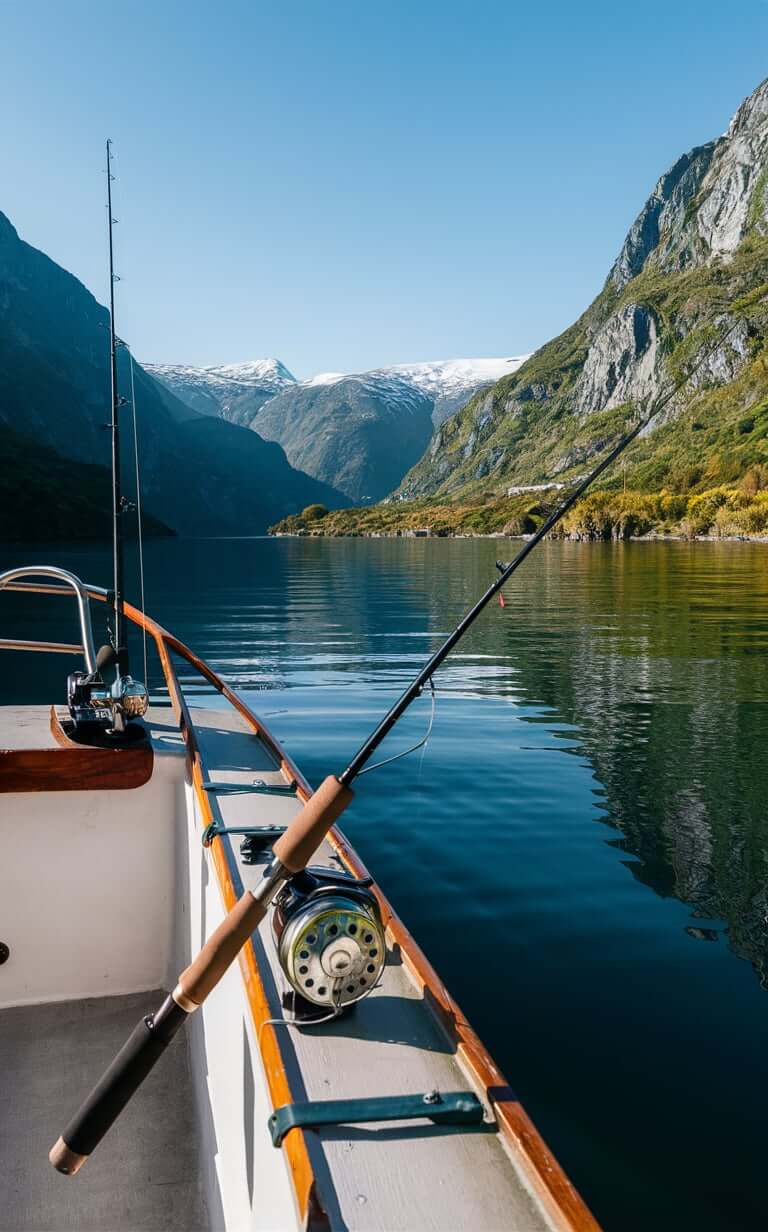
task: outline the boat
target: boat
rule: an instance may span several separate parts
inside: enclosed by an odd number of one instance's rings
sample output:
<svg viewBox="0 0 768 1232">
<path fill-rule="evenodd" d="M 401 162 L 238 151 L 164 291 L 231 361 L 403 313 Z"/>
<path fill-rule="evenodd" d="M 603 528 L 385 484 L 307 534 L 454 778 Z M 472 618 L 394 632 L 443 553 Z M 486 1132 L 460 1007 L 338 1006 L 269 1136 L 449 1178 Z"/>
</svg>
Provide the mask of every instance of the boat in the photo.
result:
<svg viewBox="0 0 768 1232">
<path fill-rule="evenodd" d="M 65 600 L 77 606 L 79 642 L 2 637 L 0 649 L 82 657 L 82 665 L 51 687 L 50 702 L 0 706 L 0 838 L 3 852 L 0 939 L 0 1228 L 35 1232 L 182 1229 L 420 1232 L 430 1231 L 590 1232 L 599 1227 L 468 1020 L 336 822 L 352 795 L 349 784 L 475 616 L 470 612 L 338 778 L 329 776 L 316 792 L 261 718 L 190 648 L 124 597 L 120 427 L 112 245 L 111 152 L 107 142 L 107 203 L 109 224 L 114 576 L 109 590 L 56 565 L 20 566 L 0 574 L 0 600 L 11 590 L 57 606 L 48 619 L 64 619 Z M 126 627 L 131 623 L 146 641 L 156 657 L 165 687 L 152 696 L 130 673 Z M 110 613 L 110 641 L 96 651 L 92 616 L 100 604 Z M 191 672 L 212 694 L 205 705 L 188 688 Z M 515 564 L 505 566 L 481 604 L 498 591 Z"/>
<path fill-rule="evenodd" d="M 399 1229 L 593 1229 L 598 1226 L 456 1002 L 339 828 L 334 826 L 311 863 L 330 879 L 321 893 L 319 968 L 326 950 L 356 957 L 354 983 L 345 983 L 345 1012 L 335 1018 L 301 1001 L 286 975 L 273 917 L 265 919 L 76 1178 L 64 1177 L 47 1162 L 51 1142 L 137 1020 L 150 1012 L 246 889 L 259 885 L 274 839 L 313 795 L 299 768 L 263 723 L 206 663 L 143 612 L 125 603 L 125 617 L 147 633 L 161 664 L 169 700 L 153 700 L 139 723 L 143 738 L 123 744 L 77 737 L 68 706 L 0 706 L 0 771 L 3 886 L 0 1034 L 4 1166 L 0 1174 L 0 1227 L 43 1229 Z M 85 672 L 96 663 L 89 605 L 108 600 L 107 592 L 56 567 L 12 570 L 0 577 L 0 591 L 21 590 L 62 606 L 68 594 L 78 603 Z M 179 682 L 178 660 L 215 691 L 220 705 L 193 706 Z M 74 654 L 80 646 L 7 640 L 2 647 Z M 345 922 L 348 946 L 335 948 L 328 930 Z"/>
</svg>

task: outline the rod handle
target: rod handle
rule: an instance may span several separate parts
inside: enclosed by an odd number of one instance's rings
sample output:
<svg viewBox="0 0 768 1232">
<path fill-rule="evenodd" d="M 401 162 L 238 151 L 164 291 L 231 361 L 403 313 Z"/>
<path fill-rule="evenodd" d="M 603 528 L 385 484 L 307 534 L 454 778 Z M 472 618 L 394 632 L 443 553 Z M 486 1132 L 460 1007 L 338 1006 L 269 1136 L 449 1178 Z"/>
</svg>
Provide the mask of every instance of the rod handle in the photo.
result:
<svg viewBox="0 0 768 1232">
<path fill-rule="evenodd" d="M 293 874 L 305 868 L 333 824 L 350 803 L 353 796 L 351 789 L 343 784 L 334 776 L 328 776 L 305 804 L 301 812 L 294 817 L 287 829 L 274 845 L 272 854 Z"/>
<path fill-rule="evenodd" d="M 102 1139 L 131 1097 L 163 1054 L 176 1032 L 188 1015 L 169 995 L 155 1014 L 145 1016 L 138 1024 L 122 1048 L 49 1152 L 49 1160 L 58 1171 L 66 1175 L 75 1175 Z"/>
<path fill-rule="evenodd" d="M 192 962 L 181 974 L 173 995 L 178 1002 L 190 1011 L 196 1009 L 206 998 L 222 977 L 264 917 L 268 909 L 269 900 L 258 899 L 247 889 L 206 942 Z"/>
</svg>

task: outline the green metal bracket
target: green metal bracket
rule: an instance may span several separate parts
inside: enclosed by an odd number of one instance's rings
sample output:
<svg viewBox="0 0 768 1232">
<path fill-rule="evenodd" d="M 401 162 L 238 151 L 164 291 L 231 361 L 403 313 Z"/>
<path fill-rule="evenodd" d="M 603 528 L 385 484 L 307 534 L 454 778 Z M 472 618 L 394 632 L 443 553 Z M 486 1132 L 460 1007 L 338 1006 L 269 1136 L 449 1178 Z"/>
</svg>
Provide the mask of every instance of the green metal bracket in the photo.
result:
<svg viewBox="0 0 768 1232">
<path fill-rule="evenodd" d="M 203 830 L 202 842 L 205 847 L 209 846 L 214 838 L 220 836 L 228 834 L 237 834 L 261 840 L 266 844 L 270 840 L 275 839 L 285 832 L 286 826 L 269 825 L 252 827 L 224 827 L 214 821 Z"/>
<path fill-rule="evenodd" d="M 288 783 L 270 784 L 263 780 L 255 779 L 251 783 L 244 782 L 206 781 L 202 783 L 203 790 L 214 793 L 227 794 L 260 794 L 284 796 L 289 795 L 295 795 L 298 784 L 295 779 Z"/>
<path fill-rule="evenodd" d="M 295 1127 L 312 1128 L 351 1123 L 384 1122 L 426 1118 L 437 1124 L 460 1125 L 480 1125 L 484 1119 L 484 1106 L 472 1092 L 432 1093 L 296 1103 L 283 1106 L 275 1110 L 268 1120 L 273 1146 L 279 1147 L 287 1133 Z"/>
</svg>

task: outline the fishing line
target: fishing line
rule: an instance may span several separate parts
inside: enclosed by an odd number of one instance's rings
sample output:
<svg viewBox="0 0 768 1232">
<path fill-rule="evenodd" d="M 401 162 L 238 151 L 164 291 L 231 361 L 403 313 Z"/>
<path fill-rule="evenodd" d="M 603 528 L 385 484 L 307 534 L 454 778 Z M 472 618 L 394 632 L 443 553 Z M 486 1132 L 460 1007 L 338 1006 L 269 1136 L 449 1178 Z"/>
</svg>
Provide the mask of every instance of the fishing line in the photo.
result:
<svg viewBox="0 0 768 1232">
<path fill-rule="evenodd" d="M 337 994 L 335 1007 L 332 1013 L 318 1018 L 272 1018 L 264 1020 L 260 1025 L 257 1034 L 257 1046 L 261 1049 L 261 1037 L 263 1030 L 266 1026 L 294 1028 L 301 1028 L 309 1026 L 318 1026 L 335 1020 L 341 1016 L 343 1011 L 340 1000 L 343 980 L 335 980 Z"/>
<path fill-rule="evenodd" d="M 145 579 L 143 549 L 143 520 L 141 490 L 141 472 L 139 456 L 137 418 L 135 392 L 135 363 L 132 350 L 124 340 L 117 338 L 117 345 L 128 353 L 130 368 L 130 397 L 134 454 L 134 468 L 135 474 L 140 600 L 141 611 L 146 615 L 145 592 Z M 113 203 L 119 216 L 112 218 L 112 224 L 119 224 L 123 211 L 122 177 L 114 173 L 112 191 Z M 142 625 L 143 680 L 148 681 L 147 629 Z M 119 159 L 111 148 L 111 165 L 116 168 L 119 164 Z"/>
<path fill-rule="evenodd" d="M 431 690 L 431 711 L 427 730 L 423 738 L 412 746 L 405 750 L 371 765 L 360 771 L 358 776 L 368 773 L 395 762 L 417 751 L 421 748 L 425 749 L 433 728 L 436 710 L 436 692 L 431 677 L 427 682 Z"/>
<path fill-rule="evenodd" d="M 144 566 L 143 549 L 143 534 L 140 467 L 139 457 L 134 372 L 134 358 L 131 349 L 127 347 L 130 363 L 131 403 L 133 432 L 137 508 L 137 526 L 141 612 L 146 615 Z M 148 688 L 147 647 L 147 636 L 146 623 L 142 623 L 143 660 L 143 679 Z"/>
</svg>

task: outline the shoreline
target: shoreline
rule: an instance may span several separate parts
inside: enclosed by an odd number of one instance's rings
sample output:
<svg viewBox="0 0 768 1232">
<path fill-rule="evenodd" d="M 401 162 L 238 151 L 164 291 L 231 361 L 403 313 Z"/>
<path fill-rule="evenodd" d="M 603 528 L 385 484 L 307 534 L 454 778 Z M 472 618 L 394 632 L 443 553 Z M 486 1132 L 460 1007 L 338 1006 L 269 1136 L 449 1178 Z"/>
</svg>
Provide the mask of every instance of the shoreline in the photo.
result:
<svg viewBox="0 0 768 1232">
<path fill-rule="evenodd" d="M 332 534 L 299 532 L 276 532 L 265 537 L 275 539 L 322 539 L 326 540 L 343 539 L 428 539 L 457 540 L 476 539 L 518 541 L 524 542 L 533 538 L 533 534 L 505 534 L 501 532 L 444 534 L 418 533 L 410 531 L 376 532 L 359 532 Z M 550 541 L 591 544 L 636 542 L 725 543 L 759 543 L 768 545 L 768 534 L 745 535 L 701 535 L 687 536 L 682 534 L 650 532 L 642 535 L 608 537 L 573 535 L 557 535 L 550 537 Z"/>
</svg>

